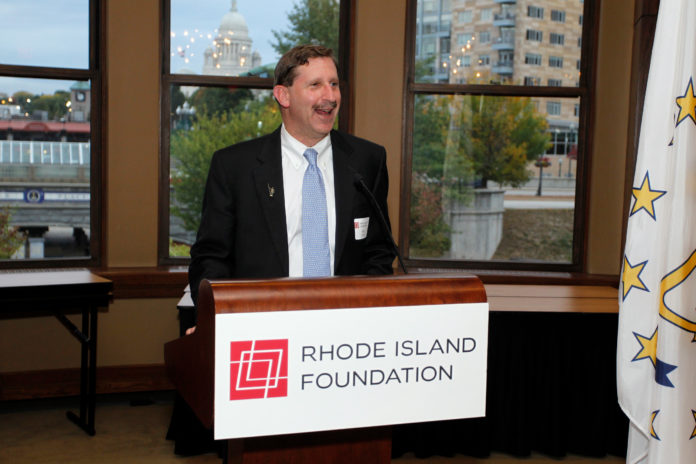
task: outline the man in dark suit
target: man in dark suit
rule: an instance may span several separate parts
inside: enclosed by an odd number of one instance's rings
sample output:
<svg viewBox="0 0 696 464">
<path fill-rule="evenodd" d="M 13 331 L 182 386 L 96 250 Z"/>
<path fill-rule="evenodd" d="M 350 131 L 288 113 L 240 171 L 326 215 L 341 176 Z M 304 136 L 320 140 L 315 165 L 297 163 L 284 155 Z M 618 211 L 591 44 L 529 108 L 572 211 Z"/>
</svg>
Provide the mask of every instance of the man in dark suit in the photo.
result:
<svg viewBox="0 0 696 464">
<path fill-rule="evenodd" d="M 202 217 L 196 241 L 191 250 L 189 280 L 193 302 L 197 302 L 198 287 L 202 279 L 296 277 L 323 275 L 391 274 L 395 256 L 389 237 L 359 180 L 371 191 L 388 222 L 386 199 L 388 188 L 385 148 L 333 129 L 341 98 L 336 67 L 331 50 L 321 46 L 298 46 L 286 53 L 276 67 L 273 93 L 279 105 L 283 124 L 271 134 L 219 150 L 212 158 L 204 195 Z M 205 429 L 181 398 L 177 398 L 167 437 L 175 441 L 175 453 L 186 455 L 197 454 L 215 449 L 211 431 Z M 309 237 L 303 205 L 305 176 L 311 163 L 304 154 L 314 150 L 324 200 L 313 209 L 322 210 L 325 228 L 320 237 L 314 233 Z M 319 248 L 320 260 L 326 262 L 318 274 L 312 271 L 313 262 L 306 258 L 305 248 Z M 182 320 L 182 330 L 189 324 Z"/>
<path fill-rule="evenodd" d="M 331 50 L 320 46 L 297 46 L 283 56 L 276 67 L 273 94 L 279 105 L 283 124 L 271 134 L 219 150 L 213 156 L 206 186 L 201 221 L 196 241 L 191 250 L 189 277 L 193 300 L 197 301 L 198 286 L 202 279 L 236 278 L 307 277 L 304 256 L 302 214 L 302 184 L 309 161 L 302 156 L 309 149 L 314 151 L 326 200 L 327 244 L 329 265 L 324 275 L 391 274 L 394 255 L 388 234 L 357 179 L 361 179 L 374 196 L 388 221 L 386 200 L 388 188 L 385 148 L 370 142 L 332 129 L 341 101 L 336 65 Z"/>
</svg>

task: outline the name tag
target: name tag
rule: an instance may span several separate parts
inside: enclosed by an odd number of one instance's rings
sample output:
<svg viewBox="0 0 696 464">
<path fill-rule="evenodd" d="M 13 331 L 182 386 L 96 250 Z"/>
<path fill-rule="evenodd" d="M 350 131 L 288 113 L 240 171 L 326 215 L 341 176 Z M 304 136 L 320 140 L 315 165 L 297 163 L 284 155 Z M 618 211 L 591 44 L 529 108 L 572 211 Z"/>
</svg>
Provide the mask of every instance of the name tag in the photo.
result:
<svg viewBox="0 0 696 464">
<path fill-rule="evenodd" d="M 369 217 L 362 218 L 354 218 L 354 228 L 355 240 L 362 240 L 366 238 L 368 230 Z"/>
</svg>

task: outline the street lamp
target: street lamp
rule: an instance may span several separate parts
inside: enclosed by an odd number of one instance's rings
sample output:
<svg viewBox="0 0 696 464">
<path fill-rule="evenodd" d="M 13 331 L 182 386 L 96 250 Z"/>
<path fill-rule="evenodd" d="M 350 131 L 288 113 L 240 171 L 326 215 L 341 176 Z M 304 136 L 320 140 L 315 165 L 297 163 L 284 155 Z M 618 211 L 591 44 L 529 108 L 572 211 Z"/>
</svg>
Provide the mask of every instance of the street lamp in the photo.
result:
<svg viewBox="0 0 696 464">
<path fill-rule="evenodd" d="M 543 168 L 550 166 L 550 162 L 549 158 L 544 156 L 540 156 L 535 162 L 535 166 L 539 168 L 539 179 L 538 188 L 535 196 L 542 196 L 542 188 Z"/>
<path fill-rule="evenodd" d="M 181 126 L 186 130 L 190 130 L 192 124 L 191 120 L 196 111 L 190 106 L 188 102 L 185 101 L 183 105 L 176 108 L 175 112 L 180 119 L 180 128 Z"/>
</svg>

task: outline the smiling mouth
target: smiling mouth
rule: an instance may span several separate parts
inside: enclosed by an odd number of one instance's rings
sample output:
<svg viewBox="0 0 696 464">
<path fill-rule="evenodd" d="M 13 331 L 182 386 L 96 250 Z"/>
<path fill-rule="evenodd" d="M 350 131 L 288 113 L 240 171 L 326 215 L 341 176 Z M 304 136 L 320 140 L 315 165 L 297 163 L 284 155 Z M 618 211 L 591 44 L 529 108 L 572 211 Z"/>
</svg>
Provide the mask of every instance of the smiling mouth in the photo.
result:
<svg viewBox="0 0 696 464">
<path fill-rule="evenodd" d="M 317 112 L 322 115 L 327 115 L 325 116 L 331 115 L 333 111 L 337 106 L 337 102 L 333 101 L 324 104 L 315 106 L 314 109 Z"/>
</svg>

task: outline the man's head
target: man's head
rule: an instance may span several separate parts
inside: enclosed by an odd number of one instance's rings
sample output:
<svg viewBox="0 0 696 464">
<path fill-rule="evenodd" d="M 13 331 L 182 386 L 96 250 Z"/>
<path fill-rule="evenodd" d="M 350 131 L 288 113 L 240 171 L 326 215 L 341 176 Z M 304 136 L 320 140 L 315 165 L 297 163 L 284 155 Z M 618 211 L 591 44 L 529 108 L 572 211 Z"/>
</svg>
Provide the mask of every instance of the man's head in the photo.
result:
<svg viewBox="0 0 696 464">
<path fill-rule="evenodd" d="M 281 115 L 286 128 L 291 135 L 307 146 L 313 146 L 330 132 L 334 124 L 340 104 L 341 98 L 336 64 L 331 49 L 315 45 L 302 45 L 292 49 L 282 56 L 275 69 L 275 82 L 273 93 L 281 109 Z"/>
</svg>

